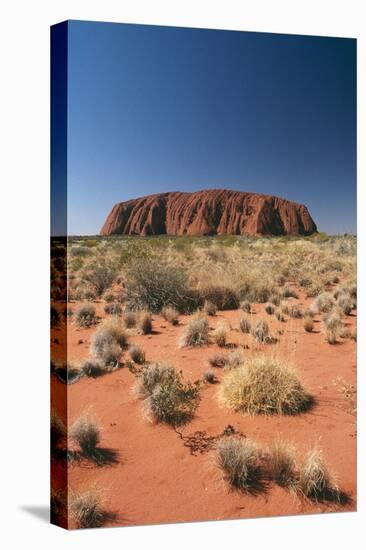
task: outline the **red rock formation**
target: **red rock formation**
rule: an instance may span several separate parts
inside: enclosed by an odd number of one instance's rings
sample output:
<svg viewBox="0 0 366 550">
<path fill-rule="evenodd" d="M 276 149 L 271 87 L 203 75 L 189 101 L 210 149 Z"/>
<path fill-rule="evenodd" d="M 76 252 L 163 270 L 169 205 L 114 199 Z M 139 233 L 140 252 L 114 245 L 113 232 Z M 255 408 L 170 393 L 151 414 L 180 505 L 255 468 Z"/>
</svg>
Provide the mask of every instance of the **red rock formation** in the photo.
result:
<svg viewBox="0 0 366 550">
<path fill-rule="evenodd" d="M 179 235 L 219 235 L 223 234 L 246 235 L 287 235 L 294 234 L 307 235 L 317 231 L 316 226 L 305 206 L 278 197 L 245 192 L 215 189 L 189 193 L 179 192 L 161 193 L 119 203 L 114 205 L 101 230 L 101 235 L 156 235 L 160 234 Z"/>
</svg>

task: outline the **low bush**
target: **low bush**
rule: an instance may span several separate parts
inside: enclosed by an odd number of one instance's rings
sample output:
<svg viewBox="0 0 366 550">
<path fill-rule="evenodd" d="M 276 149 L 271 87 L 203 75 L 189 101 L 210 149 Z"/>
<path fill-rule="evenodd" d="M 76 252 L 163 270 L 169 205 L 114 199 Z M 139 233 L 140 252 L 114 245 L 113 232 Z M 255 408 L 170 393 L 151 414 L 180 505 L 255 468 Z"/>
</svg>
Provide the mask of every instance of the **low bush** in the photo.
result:
<svg viewBox="0 0 366 550">
<path fill-rule="evenodd" d="M 244 312 L 249 313 L 251 312 L 251 305 L 249 301 L 247 300 L 243 300 L 245 301 L 240 302 L 240 307 Z"/>
<path fill-rule="evenodd" d="M 319 294 L 313 303 L 311 307 L 311 308 L 314 312 L 315 313 L 326 313 L 330 311 L 333 307 L 335 303 L 333 296 L 330 293 L 326 292 L 321 293 L 323 294 Z"/>
<path fill-rule="evenodd" d="M 269 327 L 267 322 L 263 320 L 260 319 L 259 318 L 253 328 L 251 330 L 251 335 L 255 338 L 258 343 L 266 343 L 266 341 L 269 335 Z"/>
<path fill-rule="evenodd" d="M 300 474 L 300 482 L 299 482 L 302 493 L 307 497 L 316 501 L 327 500 L 340 501 L 340 493 L 338 488 L 332 479 L 325 462 L 322 454 L 319 450 L 313 449 L 306 456 Z"/>
<path fill-rule="evenodd" d="M 78 528 L 93 528 L 102 527 L 105 523 L 106 519 L 108 519 L 108 514 L 104 511 L 99 494 L 94 491 L 89 491 L 74 497 L 70 504 L 70 512 Z"/>
<path fill-rule="evenodd" d="M 338 296 L 337 301 L 337 306 L 342 310 L 343 314 L 348 315 L 351 313 L 354 307 L 354 302 L 350 295 L 348 294 L 342 294 Z"/>
<path fill-rule="evenodd" d="M 59 416 L 56 412 L 52 411 L 51 416 L 50 436 L 51 444 L 51 452 L 55 452 L 57 450 L 58 446 L 61 442 L 66 436 L 66 429 L 65 425 Z"/>
<path fill-rule="evenodd" d="M 217 306 L 213 302 L 206 300 L 204 304 L 203 311 L 204 311 L 206 315 L 213 316 L 215 316 L 217 312 Z"/>
<path fill-rule="evenodd" d="M 206 370 L 203 375 L 203 380 L 208 383 L 213 384 L 217 382 L 217 379 L 213 370 L 209 369 L 210 370 Z"/>
<path fill-rule="evenodd" d="M 227 358 L 227 364 L 224 366 L 231 369 L 232 368 L 236 368 L 244 364 L 244 357 L 243 352 L 239 349 L 237 349 L 230 352 Z"/>
<path fill-rule="evenodd" d="M 70 427 L 70 437 L 76 441 L 84 455 L 89 458 L 94 458 L 97 446 L 100 440 L 100 430 L 98 425 L 95 420 L 87 416 L 83 416 L 76 420 L 74 424 Z"/>
<path fill-rule="evenodd" d="M 122 311 L 120 304 L 116 303 L 107 303 L 104 308 L 105 313 L 115 315 L 121 315 Z"/>
<path fill-rule="evenodd" d="M 314 328 L 314 322 L 311 316 L 306 315 L 303 320 L 303 325 L 306 332 L 312 332 Z"/>
<path fill-rule="evenodd" d="M 275 308 L 273 304 L 269 303 L 268 303 L 265 308 L 265 312 L 270 315 L 274 314 L 275 310 Z"/>
<path fill-rule="evenodd" d="M 289 306 L 289 316 L 293 318 L 299 319 L 303 318 L 303 312 L 300 307 L 296 304 L 292 304 L 290 305 Z"/>
<path fill-rule="evenodd" d="M 221 382 L 219 394 L 219 400 L 226 407 L 246 414 L 296 414 L 306 410 L 312 404 L 312 399 L 304 389 L 295 371 L 286 364 L 278 359 L 262 356 L 256 356 L 246 360 L 244 364 L 233 370 L 228 371 Z"/>
<path fill-rule="evenodd" d="M 282 487 L 296 490 L 298 485 L 298 470 L 296 462 L 296 455 L 295 448 L 286 442 L 280 440 L 276 440 L 269 449 L 267 460 L 267 472 L 270 478 L 277 484 Z"/>
<path fill-rule="evenodd" d="M 126 311 L 123 319 L 125 327 L 129 329 L 132 328 L 136 327 L 137 323 L 137 313 L 133 311 Z"/>
<path fill-rule="evenodd" d="M 129 349 L 129 354 L 133 362 L 139 364 L 144 364 L 145 362 L 145 354 L 141 347 L 137 345 L 131 345 Z"/>
<path fill-rule="evenodd" d="M 150 312 L 148 311 L 142 311 L 139 313 L 138 320 L 138 328 L 141 333 L 145 335 L 147 334 L 151 334 L 153 329 L 152 324 L 152 316 Z"/>
<path fill-rule="evenodd" d="M 283 322 L 285 321 L 285 316 L 282 309 L 278 308 L 275 309 L 274 315 L 278 321 Z"/>
<path fill-rule="evenodd" d="M 105 321 L 97 330 L 92 338 L 91 351 L 95 358 L 101 361 L 104 365 L 109 365 L 117 362 L 121 354 L 121 350 L 128 346 L 128 338 L 125 332 L 117 321 Z"/>
<path fill-rule="evenodd" d="M 224 479 L 228 482 L 231 487 L 240 490 L 250 492 L 257 489 L 261 477 L 260 460 L 260 453 L 256 444 L 249 439 L 233 437 L 223 438 L 218 442 L 216 452 L 216 461 L 218 466 L 222 471 Z"/>
<path fill-rule="evenodd" d="M 211 366 L 214 367 L 220 368 L 224 368 L 227 363 L 228 359 L 228 356 L 223 354 L 214 354 L 213 356 L 209 357 L 208 361 Z"/>
<path fill-rule="evenodd" d="M 239 321 L 239 327 L 242 333 L 246 333 L 244 334 L 250 333 L 251 329 L 251 323 L 249 317 L 245 315 L 242 315 Z"/>
<path fill-rule="evenodd" d="M 222 322 L 219 322 L 217 326 L 213 332 L 212 336 L 215 343 L 220 347 L 225 347 L 227 342 L 228 336 L 228 330 L 226 324 Z"/>
<path fill-rule="evenodd" d="M 126 283 L 126 301 L 130 309 L 135 310 L 146 309 L 154 313 L 160 312 L 163 307 L 169 306 L 173 307 L 182 313 L 189 313 L 193 311 L 203 303 L 194 291 L 188 286 L 188 278 L 186 272 L 182 269 L 167 265 L 163 265 L 156 260 L 151 260 L 147 262 L 143 260 L 134 262 L 129 271 Z"/>
<path fill-rule="evenodd" d="M 209 324 L 207 319 L 201 315 L 196 314 L 188 323 L 184 330 L 179 342 L 179 347 L 197 347 L 207 345 L 209 341 Z"/>
<path fill-rule="evenodd" d="M 173 325 L 178 325 L 179 321 L 179 314 L 178 310 L 171 306 L 167 306 L 163 308 L 162 307 L 161 314 L 162 316 L 165 320 Z"/>
<path fill-rule="evenodd" d="M 198 291 L 202 302 L 208 301 L 212 303 L 216 306 L 218 310 L 234 310 L 239 308 L 240 302 L 237 292 L 233 288 L 224 286 L 216 285 L 210 285 L 205 287 L 201 287 Z"/>
<path fill-rule="evenodd" d="M 90 304 L 81 304 L 77 309 L 75 313 L 75 319 L 77 324 L 81 327 L 89 327 L 96 323 L 96 311 L 94 306 Z"/>
<path fill-rule="evenodd" d="M 181 425 L 190 420 L 198 406 L 200 401 L 200 387 L 199 383 L 184 383 L 182 372 L 176 371 L 174 367 L 168 364 L 157 364 L 143 367 L 141 372 L 138 377 L 136 388 L 137 394 L 145 399 L 145 410 L 148 416 L 157 422 L 161 422 L 176 426 Z"/>
</svg>

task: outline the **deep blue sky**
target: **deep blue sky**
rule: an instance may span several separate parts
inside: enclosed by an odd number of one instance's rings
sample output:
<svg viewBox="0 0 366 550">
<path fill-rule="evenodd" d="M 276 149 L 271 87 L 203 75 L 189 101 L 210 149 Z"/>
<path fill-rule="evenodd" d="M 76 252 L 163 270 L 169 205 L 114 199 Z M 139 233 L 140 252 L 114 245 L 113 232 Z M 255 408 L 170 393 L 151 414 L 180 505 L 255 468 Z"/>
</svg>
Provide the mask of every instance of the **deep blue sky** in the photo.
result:
<svg viewBox="0 0 366 550">
<path fill-rule="evenodd" d="M 307 205 L 320 230 L 335 233 L 356 232 L 356 40 L 314 37 L 70 21 L 69 25 L 68 166 L 69 234 L 96 234 L 114 203 L 148 194 L 166 191 L 192 191 L 207 188 L 227 188 L 278 195 Z"/>
</svg>

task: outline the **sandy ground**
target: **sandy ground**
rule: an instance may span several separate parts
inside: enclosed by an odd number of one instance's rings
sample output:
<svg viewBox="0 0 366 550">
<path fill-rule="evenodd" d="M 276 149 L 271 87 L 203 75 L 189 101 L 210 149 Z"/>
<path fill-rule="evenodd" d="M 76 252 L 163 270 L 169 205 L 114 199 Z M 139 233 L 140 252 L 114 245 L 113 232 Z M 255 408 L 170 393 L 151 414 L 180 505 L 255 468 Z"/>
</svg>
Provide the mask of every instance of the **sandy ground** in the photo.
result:
<svg viewBox="0 0 366 550">
<path fill-rule="evenodd" d="M 134 377 L 126 367 L 98 379 L 84 378 L 68 387 L 68 425 L 82 414 L 92 414 L 102 426 L 101 446 L 118 451 L 119 463 L 101 468 L 86 462 L 71 464 L 67 470 L 71 495 L 94 487 L 100 492 L 107 510 L 117 515 L 108 525 L 128 525 L 256 517 L 356 510 L 356 419 L 351 396 L 341 391 L 342 385 L 356 385 L 356 346 L 353 340 L 341 340 L 336 346 L 326 343 L 319 315 L 316 319 L 314 333 L 305 333 L 301 320 L 288 319 L 284 324 L 264 312 L 264 304 L 253 305 L 253 318 L 262 317 L 270 323 L 272 335 L 282 331 L 277 344 L 263 346 L 256 343 L 251 336 L 238 331 L 240 311 L 219 312 L 216 317 L 208 317 L 212 329 L 221 320 L 225 320 L 231 328 L 229 342 L 232 347 L 243 347 L 244 354 L 266 353 L 281 357 L 295 366 L 305 387 L 315 398 L 316 404 L 310 411 L 298 416 L 247 416 L 220 408 L 217 398 L 218 384 L 205 385 L 200 405 L 195 417 L 189 424 L 177 431 L 167 425 L 153 424 L 144 417 L 142 403 L 133 394 Z M 215 465 L 211 438 L 219 435 L 228 424 L 265 447 L 278 437 L 297 446 L 299 459 L 313 446 L 322 449 L 330 470 L 336 477 L 340 488 L 351 498 L 345 506 L 305 501 L 287 490 L 271 484 L 261 493 L 255 496 L 230 491 Z M 199 349 L 178 348 L 177 343 L 188 318 L 181 315 L 179 326 L 172 326 L 156 314 L 153 318 L 153 334 L 144 336 L 131 333 L 130 342 L 139 344 L 144 350 L 148 361 L 170 361 L 183 372 L 187 380 L 201 379 L 208 366 L 208 357 L 223 350 L 213 344 Z M 70 321 L 68 339 L 69 362 L 77 364 L 88 357 L 91 337 L 96 328 L 82 329 Z M 59 341 L 52 346 L 55 360 L 60 356 L 65 334 L 61 327 L 54 329 L 53 335 Z M 52 375 L 52 389 L 55 408 L 62 405 L 62 384 Z M 357 317 L 353 314 L 345 319 L 349 327 L 354 326 Z M 312 300 L 301 297 L 296 303 L 308 307 Z M 96 303 L 98 315 L 105 316 L 102 303 Z M 219 381 L 225 372 L 217 367 L 215 373 Z"/>
</svg>

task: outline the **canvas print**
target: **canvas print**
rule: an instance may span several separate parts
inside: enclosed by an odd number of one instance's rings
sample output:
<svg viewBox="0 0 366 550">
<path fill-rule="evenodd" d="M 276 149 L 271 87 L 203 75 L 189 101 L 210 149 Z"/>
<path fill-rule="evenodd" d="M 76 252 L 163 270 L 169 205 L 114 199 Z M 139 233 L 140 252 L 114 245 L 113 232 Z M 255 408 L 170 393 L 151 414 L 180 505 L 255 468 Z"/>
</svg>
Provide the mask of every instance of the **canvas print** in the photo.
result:
<svg viewBox="0 0 366 550">
<path fill-rule="evenodd" d="M 356 43 L 355 39 L 76 21 L 67 21 L 51 27 L 51 186 L 52 206 L 51 269 L 51 522 L 68 529 L 154 524 L 354 511 L 356 507 L 356 344 L 357 301 L 356 256 Z"/>
</svg>

